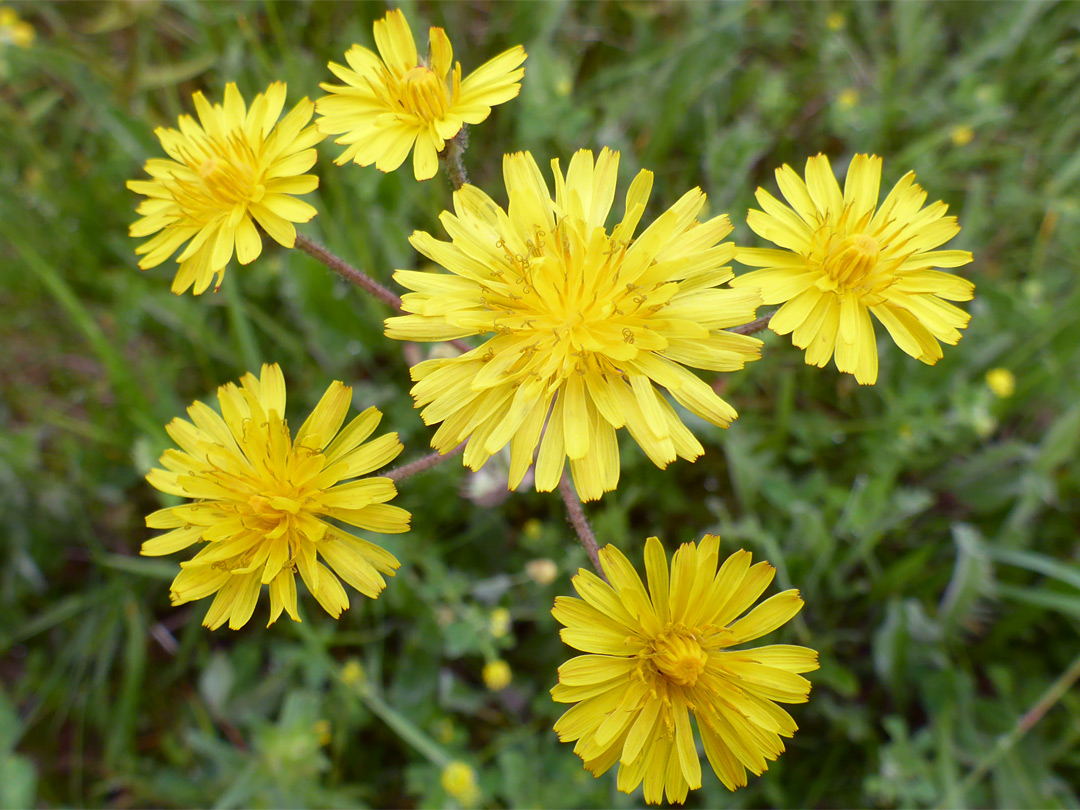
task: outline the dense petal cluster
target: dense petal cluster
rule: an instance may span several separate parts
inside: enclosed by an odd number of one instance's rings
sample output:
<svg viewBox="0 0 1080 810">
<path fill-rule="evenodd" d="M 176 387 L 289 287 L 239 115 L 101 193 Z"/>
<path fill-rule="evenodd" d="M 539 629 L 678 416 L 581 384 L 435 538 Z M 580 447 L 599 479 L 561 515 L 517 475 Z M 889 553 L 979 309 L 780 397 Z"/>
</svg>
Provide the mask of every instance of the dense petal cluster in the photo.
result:
<svg viewBox="0 0 1080 810">
<path fill-rule="evenodd" d="M 397 271 L 395 278 L 413 292 L 402 298 L 407 315 L 387 320 L 387 336 L 401 340 L 434 341 L 492 334 L 481 346 L 458 357 L 426 360 L 412 369 L 414 399 L 426 424 L 442 423 L 431 444 L 444 454 L 468 438 L 463 462 L 474 471 L 508 443 L 511 451 L 510 488 L 516 488 L 531 465 L 537 445 L 536 488 L 542 492 L 558 486 L 567 457 L 579 495 L 589 501 L 616 487 L 620 473 L 616 429 L 625 427 L 654 463 L 662 468 L 677 457 L 695 460 L 704 450 L 656 386 L 665 387 L 676 402 L 712 424 L 727 427 L 737 412 L 687 367 L 734 372 L 760 356 L 760 340 L 723 330 L 752 321 L 760 299 L 757 289 L 718 289 L 733 276 L 729 266 L 735 246 L 720 241 L 732 231 L 726 214 L 698 222 L 706 194 L 693 188 L 634 239 L 651 191 L 653 173 L 642 170 L 627 191 L 624 217 L 610 233 L 604 228 L 616 191 L 619 154 L 605 148 L 597 160 L 585 149 L 574 155 L 565 177 L 554 159 L 555 199 L 530 153 L 507 154 L 502 167 L 510 204 L 505 211 L 482 191 L 467 184 L 454 194 L 454 212 L 441 215 L 450 243 L 417 231 L 410 240 L 419 252 L 451 272 Z"/>
<path fill-rule="evenodd" d="M 790 208 L 759 187 L 756 197 L 763 210 L 750 210 L 747 223 L 759 235 L 781 249 L 740 248 L 736 261 L 761 268 L 734 279 L 730 286 L 760 287 L 765 304 L 784 304 L 771 319 L 770 328 L 779 334 L 791 333 L 795 345 L 806 350 L 806 363 L 823 368 L 834 355 L 838 370 L 854 374 L 859 384 L 874 384 L 878 374 L 878 357 L 872 312 L 904 352 L 932 366 L 943 355 L 938 340 L 955 346 L 971 316 L 946 301 L 971 300 L 975 286 L 971 282 L 935 268 L 956 268 L 972 261 L 971 253 L 959 250 L 934 250 L 960 232 L 956 217 L 945 217 L 948 206 L 940 201 L 923 208 L 927 195 L 909 171 L 878 206 L 882 158 L 858 154 L 851 161 L 842 193 L 827 157 L 821 154 L 806 161 L 805 181 L 787 164 L 776 171 L 778 185 Z"/>
<path fill-rule="evenodd" d="M 572 581 L 581 598 L 558 597 L 552 613 L 564 627 L 562 641 L 586 654 L 562 664 L 552 695 L 556 702 L 575 703 L 554 725 L 561 741 L 577 741 L 574 750 L 596 777 L 618 763 L 618 789 L 629 794 L 642 782 L 647 803 L 684 802 L 688 791 L 701 787 L 701 769 L 691 721 L 694 717 L 710 765 L 730 791 L 747 783 L 746 770 L 758 775 L 785 750 L 781 737 L 792 737 L 798 726 L 777 703 L 805 703 L 811 683 L 799 674 L 819 668 L 815 650 L 783 644 L 738 651 L 729 648 L 763 636 L 784 624 L 800 610 L 803 603 L 796 589 L 774 595 L 741 618 L 771 582 L 775 569 L 764 561 L 751 566 L 751 552 L 737 550 L 717 570 L 719 538 L 707 534 L 699 545 L 685 543 L 674 555 L 669 576 L 667 557 L 657 537 L 647 539 L 645 555 L 648 590 L 624 555 L 611 545 L 599 551 L 609 585 L 592 573 L 581 569 Z"/>
<path fill-rule="evenodd" d="M 336 161 L 339 166 L 351 160 L 364 167 L 373 164 L 384 173 L 396 170 L 413 150 L 414 177 L 418 180 L 430 179 L 438 171 L 438 155 L 465 124 L 477 124 L 489 117 L 492 107 L 518 96 L 526 53 L 520 45 L 500 54 L 463 79 L 460 62 L 454 64 L 452 45 L 442 28 L 430 28 L 428 58 L 419 60 L 414 39 L 403 12 L 394 9 L 374 23 L 374 37 L 379 54 L 356 44 L 345 54 L 348 67 L 332 62 L 328 67 L 344 84 L 320 84 L 330 95 L 317 100 L 318 126 L 326 134 L 342 134 L 334 143 L 348 146 Z"/>
<path fill-rule="evenodd" d="M 322 607 L 336 619 L 350 604 L 338 577 L 366 596 L 376 598 L 400 564 L 389 552 L 326 521 L 327 517 L 377 533 L 402 533 L 409 529 L 410 513 L 388 503 L 397 493 L 390 478 L 376 477 L 347 481 L 383 467 L 400 453 L 402 446 L 394 432 L 365 443 L 381 419 L 381 412 L 370 407 L 341 429 L 351 401 L 351 388 L 335 381 L 293 437 L 285 420 L 285 385 L 278 365 L 263 365 L 260 379 L 250 374 L 217 390 L 222 415 L 197 400 L 188 410 L 191 421 L 175 418 L 166 429 L 181 450 L 167 449 L 159 461 L 165 469 L 153 469 L 146 479 L 162 492 L 194 499 L 194 503 L 162 509 L 146 517 L 147 527 L 171 530 L 143 544 L 141 554 L 154 556 L 170 554 L 202 541 L 206 546 L 186 563 L 170 588 L 173 605 L 216 595 L 203 623 L 214 630 L 227 621 L 231 629 L 239 629 L 251 618 L 263 584 L 269 585 L 272 624 L 284 610 L 297 622 L 295 571 Z"/>
<path fill-rule="evenodd" d="M 256 223 L 278 243 L 292 249 L 297 238 L 293 223 L 309 221 L 316 213 L 315 208 L 291 195 L 309 193 L 318 187 L 318 177 L 305 173 L 317 162 L 315 146 L 324 137 L 310 124 L 315 106 L 305 97 L 279 122 L 286 97 L 286 85 L 277 81 L 247 107 L 235 84 L 227 84 L 223 104 L 210 104 L 199 91 L 192 96 L 200 122 L 185 114 L 179 118 L 179 129 L 157 128 L 156 133 L 169 159 L 149 159 L 143 168 L 153 179 L 127 182 L 128 189 L 147 197 L 136 210 L 143 217 L 130 226 L 130 236 L 140 238 L 157 234 L 136 248 L 142 270 L 160 265 L 187 242 L 177 259 L 180 266 L 171 290 L 180 295 L 193 285 L 195 295 L 206 291 L 216 273 L 218 288 L 234 252 L 243 266 L 259 257 L 263 244 Z"/>
</svg>

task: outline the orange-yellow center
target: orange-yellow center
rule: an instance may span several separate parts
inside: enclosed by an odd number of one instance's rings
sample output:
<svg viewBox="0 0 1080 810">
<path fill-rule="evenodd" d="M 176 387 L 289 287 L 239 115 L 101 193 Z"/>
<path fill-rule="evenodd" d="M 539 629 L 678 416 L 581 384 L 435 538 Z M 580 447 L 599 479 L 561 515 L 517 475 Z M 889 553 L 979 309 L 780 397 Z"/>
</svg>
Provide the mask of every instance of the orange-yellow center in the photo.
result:
<svg viewBox="0 0 1080 810">
<path fill-rule="evenodd" d="M 664 634 L 655 640 L 652 661 L 658 670 L 670 681 L 682 686 L 693 686 L 705 668 L 708 658 L 706 653 L 694 637 L 681 634 Z"/>
<path fill-rule="evenodd" d="M 495 246 L 507 256 L 505 264 L 484 291 L 483 301 L 495 313 L 494 332 L 534 336 L 535 340 L 523 353 L 522 362 L 544 378 L 555 375 L 564 379 L 575 373 L 603 368 L 634 356 L 638 350 L 662 350 L 667 344 L 648 328 L 648 319 L 664 308 L 678 287 L 673 283 L 639 285 L 621 277 L 627 243 L 615 240 L 598 228 L 591 232 L 584 228 L 573 228 L 570 220 L 563 220 L 551 235 L 538 228 L 517 252 L 501 238 Z"/>
<path fill-rule="evenodd" d="M 825 272 L 837 282 L 838 287 L 858 287 L 872 272 L 876 264 L 880 250 L 878 243 L 873 237 L 865 234 L 855 234 L 837 242 L 831 249 L 825 259 L 824 266 Z"/>
<path fill-rule="evenodd" d="M 435 73 L 426 66 L 418 65 L 404 74 L 399 97 L 405 110 L 426 122 L 442 119 L 449 110 L 450 104 L 446 83 Z"/>
<path fill-rule="evenodd" d="M 241 132 L 234 132 L 224 140 L 211 138 L 191 144 L 184 152 L 184 160 L 197 177 L 196 180 L 177 180 L 173 190 L 174 196 L 187 215 L 198 222 L 206 223 L 232 208 L 243 213 L 245 205 L 260 202 L 266 193 L 262 161 Z"/>
<path fill-rule="evenodd" d="M 895 262 L 888 255 L 888 245 L 883 245 L 873 236 L 864 232 L 847 233 L 844 224 L 826 223 L 814 234 L 811 251 L 807 259 L 809 266 L 820 270 L 821 274 L 815 284 L 821 291 L 833 291 L 838 294 L 854 293 L 867 304 L 877 301 L 881 293 L 893 283 Z"/>
</svg>

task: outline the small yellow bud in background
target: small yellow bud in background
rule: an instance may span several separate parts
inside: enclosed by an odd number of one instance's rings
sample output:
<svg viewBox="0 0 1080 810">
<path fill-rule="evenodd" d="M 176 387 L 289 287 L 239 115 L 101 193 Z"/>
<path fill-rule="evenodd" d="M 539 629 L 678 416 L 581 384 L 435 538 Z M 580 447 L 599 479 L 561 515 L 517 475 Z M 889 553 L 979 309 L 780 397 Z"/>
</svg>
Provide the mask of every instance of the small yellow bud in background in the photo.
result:
<svg viewBox="0 0 1080 810">
<path fill-rule="evenodd" d="M 1012 396 L 1015 391 L 1015 378 L 1012 372 L 1004 368 L 995 368 L 987 372 L 985 379 L 987 385 L 996 396 L 1000 398 L 1007 398 Z"/>
<path fill-rule="evenodd" d="M 558 577 L 558 567 L 556 563 L 550 559 L 544 558 L 531 560 L 525 564 L 525 573 L 538 585 L 549 585 Z"/>
<path fill-rule="evenodd" d="M 479 798 L 479 791 L 474 770 L 466 763 L 459 761 L 453 761 L 444 768 L 441 775 L 441 784 L 446 793 L 467 807 L 475 805 Z"/>
<path fill-rule="evenodd" d="M 0 7 L 0 45 L 9 43 L 23 49 L 30 48 L 35 38 L 35 31 L 32 25 L 20 19 L 15 11 L 8 7 Z"/>
<path fill-rule="evenodd" d="M 492 611 L 489 618 L 489 628 L 491 635 L 495 638 L 500 638 L 505 636 L 509 632 L 511 624 L 511 616 L 508 610 L 500 607 Z"/>
<path fill-rule="evenodd" d="M 838 12 L 831 12 L 826 18 L 825 22 L 828 29 L 832 31 L 839 31 L 845 27 L 846 20 L 844 15 Z"/>
<path fill-rule="evenodd" d="M 366 674 L 362 665 L 358 659 L 351 658 L 346 661 L 341 670 L 340 676 L 341 680 L 346 686 L 353 687 L 363 684 L 366 679 Z"/>
<path fill-rule="evenodd" d="M 510 683 L 512 679 L 512 673 L 510 667 L 504 660 L 496 659 L 485 664 L 482 673 L 483 680 L 488 689 L 492 691 L 500 691 L 506 688 Z"/>
<path fill-rule="evenodd" d="M 837 98 L 837 104 L 842 109 L 852 109 L 859 101 L 859 94 L 857 90 L 853 88 L 846 88 L 840 92 Z"/>
<path fill-rule="evenodd" d="M 322 719 L 315 722 L 313 727 L 318 739 L 320 746 L 327 746 L 331 740 L 331 725 L 328 720 Z"/>
<path fill-rule="evenodd" d="M 455 730 L 452 722 L 448 719 L 444 717 L 435 728 L 435 734 L 438 740 L 445 745 L 450 743 L 454 740 Z"/>
<path fill-rule="evenodd" d="M 972 142 L 974 138 L 974 130 L 969 125 L 958 125 L 953 127 L 950 133 L 950 139 L 955 146 L 964 146 Z"/>
<path fill-rule="evenodd" d="M 573 87 L 571 80 L 567 77 L 563 77 L 556 82 L 555 87 L 555 91 L 558 96 L 565 97 L 569 96 L 572 91 Z"/>
<path fill-rule="evenodd" d="M 526 521 L 522 528 L 522 531 L 525 537 L 530 540 L 536 540 L 541 536 L 543 525 L 539 519 L 535 518 L 531 518 Z"/>
</svg>

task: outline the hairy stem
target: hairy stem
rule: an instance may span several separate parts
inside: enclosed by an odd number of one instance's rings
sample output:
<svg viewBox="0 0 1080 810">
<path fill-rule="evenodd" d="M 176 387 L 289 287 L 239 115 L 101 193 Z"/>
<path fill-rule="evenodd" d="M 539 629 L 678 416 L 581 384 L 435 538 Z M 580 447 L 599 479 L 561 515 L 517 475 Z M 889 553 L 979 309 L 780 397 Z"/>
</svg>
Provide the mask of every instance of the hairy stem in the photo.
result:
<svg viewBox="0 0 1080 810">
<path fill-rule="evenodd" d="M 587 552 L 593 565 L 600 577 L 607 581 L 599 556 L 599 551 L 597 541 L 593 532 L 583 511 L 581 502 L 570 482 L 568 476 L 564 474 L 559 483 L 559 491 L 565 504 L 570 521 L 581 543 Z"/>
<path fill-rule="evenodd" d="M 469 178 L 463 162 L 463 156 L 468 144 L 468 128 L 464 126 L 457 135 L 447 143 L 444 151 L 441 156 L 448 176 L 456 190 L 469 183 Z"/>
<path fill-rule="evenodd" d="M 397 482 L 429 469 L 435 466 L 444 460 L 463 452 L 466 443 L 463 442 L 455 448 L 444 454 L 436 451 L 411 462 L 395 467 L 385 475 L 392 480 Z"/>
<path fill-rule="evenodd" d="M 364 290 L 400 313 L 405 314 L 401 298 L 360 270 L 354 267 L 321 245 L 307 237 L 298 233 L 296 237 L 295 247 L 303 251 L 346 280 Z M 464 354 L 473 348 L 460 339 L 453 339 L 448 342 Z"/>
<path fill-rule="evenodd" d="M 401 298 L 360 270 L 352 266 L 316 242 L 301 234 L 297 234 L 295 246 L 320 262 L 346 280 L 363 289 L 399 312 L 403 312 Z"/>
<path fill-rule="evenodd" d="M 739 334 L 748 335 L 761 331 L 767 328 L 775 312 L 758 318 L 746 324 L 729 329 L 728 331 Z"/>
</svg>

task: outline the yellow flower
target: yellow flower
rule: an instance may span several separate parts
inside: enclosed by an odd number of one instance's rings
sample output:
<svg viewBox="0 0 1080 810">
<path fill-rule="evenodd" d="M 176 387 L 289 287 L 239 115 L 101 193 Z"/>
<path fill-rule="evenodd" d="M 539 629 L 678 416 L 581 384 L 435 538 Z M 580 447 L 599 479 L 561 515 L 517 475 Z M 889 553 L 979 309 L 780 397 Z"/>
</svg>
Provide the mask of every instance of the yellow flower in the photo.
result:
<svg viewBox="0 0 1080 810">
<path fill-rule="evenodd" d="M 494 638 L 501 638 L 507 635 L 511 628 L 512 621 L 510 612 L 505 608 L 500 607 L 492 611 L 489 617 L 489 631 Z"/>
<path fill-rule="evenodd" d="M 826 26 L 832 31 L 838 31 L 844 28 L 846 21 L 845 16 L 838 12 L 831 12 L 826 18 Z"/>
<path fill-rule="evenodd" d="M 334 143 L 349 146 L 335 161 L 339 166 L 351 161 L 387 172 L 397 170 L 412 149 L 414 175 L 417 180 L 431 179 L 438 171 L 438 155 L 465 124 L 478 124 L 490 116 L 491 108 L 518 96 L 526 52 L 519 45 L 493 58 L 463 80 L 460 62 L 454 64 L 451 44 L 442 28 L 432 27 L 429 34 L 429 49 L 426 60 L 419 60 L 413 36 L 403 12 L 395 9 L 374 23 L 374 36 L 379 55 L 355 43 L 345 55 L 348 67 L 332 62 L 328 66 L 344 85 L 320 84 L 330 95 L 317 100 L 319 130 L 327 134 L 342 134 Z"/>
<path fill-rule="evenodd" d="M 727 427 L 737 412 L 685 366 L 729 372 L 760 356 L 760 340 L 722 330 L 751 321 L 761 300 L 756 289 L 716 289 L 734 275 L 726 264 L 735 253 L 734 245 L 720 242 L 732 229 L 726 214 L 698 223 L 706 195 L 696 188 L 688 192 L 635 239 L 634 234 L 651 192 L 653 173 L 642 170 L 628 189 L 624 216 L 610 234 L 604 228 L 615 193 L 619 154 L 605 148 L 595 162 L 591 151 L 576 152 L 565 177 L 554 159 L 555 200 L 530 153 L 507 154 L 502 165 L 510 203 L 506 212 L 480 190 L 468 184 L 453 194 L 455 213 L 445 212 L 440 219 L 453 241 L 444 243 L 421 231 L 410 237 L 415 249 L 451 273 L 397 271 L 396 280 L 415 292 L 403 296 L 404 310 L 414 314 L 387 319 L 387 336 L 401 340 L 438 341 L 475 335 L 494 335 L 479 347 L 459 357 L 426 360 L 412 368 L 412 394 L 426 424 L 442 423 L 431 444 L 444 454 L 468 438 L 463 463 L 475 471 L 508 443 L 511 451 L 509 489 L 517 488 L 531 465 L 537 444 L 536 490 L 549 492 L 559 484 L 567 456 L 579 496 L 589 501 L 616 487 L 620 472 L 616 429 L 625 427 L 659 468 L 679 457 L 694 461 L 704 450 L 656 386 L 666 388 L 676 402 L 712 424 Z"/>
<path fill-rule="evenodd" d="M 341 682 L 348 687 L 361 687 L 365 685 L 366 681 L 366 673 L 360 660 L 354 657 L 347 660 L 342 667 L 340 674 Z"/>
<path fill-rule="evenodd" d="M 506 688 L 510 683 L 512 679 L 512 672 L 507 662 L 500 659 L 496 659 L 486 663 L 482 671 L 482 677 L 485 684 L 490 691 L 500 691 Z"/>
<path fill-rule="evenodd" d="M 465 807 L 474 805 L 479 800 L 479 789 L 477 785 L 475 771 L 467 764 L 460 761 L 452 761 L 443 769 L 440 780 L 443 788 L 447 794 L 457 800 Z"/>
<path fill-rule="evenodd" d="M 950 139 L 955 146 L 964 146 L 972 142 L 974 138 L 974 131 L 972 127 L 968 125 L 956 125 L 950 132 Z"/>
<path fill-rule="evenodd" d="M 875 315 L 903 351 L 931 366 L 943 355 L 938 340 L 955 346 L 971 316 L 942 299 L 960 301 L 972 299 L 973 283 L 935 268 L 959 267 L 972 261 L 971 252 L 956 250 L 931 250 L 954 237 L 961 230 L 955 217 L 945 217 L 948 206 L 941 201 L 923 208 L 927 193 L 914 182 L 914 172 L 906 173 L 877 208 L 882 162 L 879 157 L 859 154 L 851 162 L 842 193 L 826 156 L 818 155 L 807 160 L 805 181 L 787 164 L 776 171 L 777 182 L 790 208 L 759 187 L 756 196 L 764 211 L 750 210 L 747 221 L 753 231 L 783 249 L 740 248 L 736 260 L 761 269 L 739 276 L 731 282 L 731 287 L 760 287 L 765 304 L 784 304 L 771 319 L 770 328 L 780 335 L 792 333 L 794 345 L 806 349 L 806 364 L 824 367 L 833 355 L 839 371 L 853 373 L 860 384 L 874 384 L 878 375 L 878 353 L 870 312 Z"/>
<path fill-rule="evenodd" d="M 846 88 L 837 96 L 837 104 L 842 109 L 850 109 L 859 103 L 859 94 L 857 90 L 853 88 Z"/>
<path fill-rule="evenodd" d="M 324 516 L 380 534 L 408 531 L 410 513 L 388 503 L 397 493 L 392 480 L 378 477 L 340 483 L 383 467 L 403 449 L 395 432 L 363 444 L 381 421 L 381 412 L 369 407 L 339 432 L 350 405 L 352 389 L 334 381 L 293 438 L 284 419 L 286 394 L 283 377 L 277 365 L 263 365 L 260 379 L 250 374 L 217 390 L 222 416 L 198 400 L 187 410 L 192 422 L 176 418 L 165 429 L 182 450 L 167 449 L 159 461 L 165 469 L 152 469 L 146 480 L 165 493 L 195 499 L 195 503 L 162 509 L 146 517 L 147 527 L 172 530 L 144 543 L 140 553 L 151 556 L 167 555 L 201 541 L 207 545 L 191 560 L 181 563 L 182 570 L 170 588 L 174 606 L 217 594 L 202 623 L 214 630 L 226 622 L 235 630 L 250 620 L 263 584 L 269 584 L 271 625 L 284 609 L 297 622 L 295 570 L 322 607 L 336 619 L 350 602 L 337 576 L 367 597 L 376 598 L 385 586 L 383 574 L 392 576 L 399 563 L 392 554 L 325 521 Z"/>
<path fill-rule="evenodd" d="M 571 659 L 558 669 L 559 683 L 551 690 L 555 702 L 576 703 L 554 725 L 561 741 L 577 741 L 574 750 L 597 777 L 619 762 L 618 789 L 629 794 L 644 780 L 645 801 L 649 803 L 684 802 L 689 790 L 701 787 L 701 769 L 689 716 L 694 715 L 708 761 L 729 791 L 747 784 L 746 769 L 758 775 L 785 750 L 781 737 L 791 737 L 798 726 L 777 703 L 805 703 L 811 683 L 798 674 L 818 669 L 815 650 L 782 644 L 744 650 L 727 649 L 772 632 L 793 617 L 804 604 L 795 589 L 776 594 L 739 619 L 770 584 L 775 569 L 764 561 L 751 566 L 751 552 L 737 550 L 717 570 L 719 538 L 706 534 L 699 546 L 687 542 L 675 553 L 669 577 L 666 555 L 657 537 L 647 539 L 645 554 L 648 590 L 624 555 L 610 544 L 599 552 L 611 586 L 584 569 L 572 581 L 581 598 L 557 597 L 552 613 L 565 627 L 560 634 L 565 643 L 588 654 Z"/>
<path fill-rule="evenodd" d="M 315 208 L 291 195 L 311 192 L 318 187 L 318 177 L 304 173 L 316 163 L 315 145 L 324 138 L 313 125 L 306 126 L 315 111 L 313 103 L 304 98 L 279 122 L 286 95 L 286 84 L 276 81 L 247 108 L 235 84 L 227 84 L 223 104 L 210 105 L 199 91 L 192 96 L 201 123 L 186 114 L 179 117 L 179 130 L 159 128 L 155 131 L 169 159 L 149 159 L 144 168 L 152 180 L 127 182 L 128 189 L 147 197 L 136 210 L 143 217 L 130 226 L 130 236 L 138 238 L 158 234 L 136 248 L 141 270 L 155 267 L 170 257 L 185 241 L 187 245 L 177 258 L 179 268 L 171 290 L 180 295 L 193 285 L 195 295 L 205 291 L 216 273 L 219 288 L 234 251 L 240 264 L 247 265 L 259 256 L 263 245 L 256 223 L 278 243 L 291 249 L 296 241 L 295 222 L 308 222 L 316 213 Z"/>
<path fill-rule="evenodd" d="M 329 721 L 325 719 L 320 719 L 314 723 L 313 728 L 320 746 L 325 746 L 329 744 L 332 738 L 332 727 Z"/>
<path fill-rule="evenodd" d="M 35 30 L 31 24 L 19 18 L 14 9 L 5 6 L 0 8 L 0 44 L 11 44 L 23 49 L 30 48 L 35 38 Z"/>
<path fill-rule="evenodd" d="M 1015 391 L 1015 378 L 1012 372 L 1004 368 L 995 368 L 987 372 L 985 379 L 987 385 L 995 395 L 1000 398 L 1007 398 L 1012 396 Z"/>
</svg>

